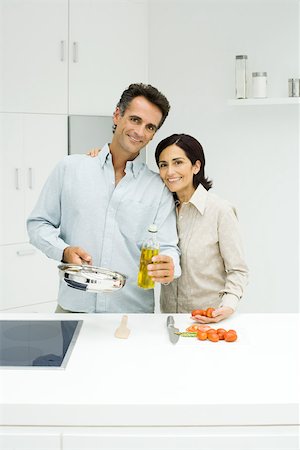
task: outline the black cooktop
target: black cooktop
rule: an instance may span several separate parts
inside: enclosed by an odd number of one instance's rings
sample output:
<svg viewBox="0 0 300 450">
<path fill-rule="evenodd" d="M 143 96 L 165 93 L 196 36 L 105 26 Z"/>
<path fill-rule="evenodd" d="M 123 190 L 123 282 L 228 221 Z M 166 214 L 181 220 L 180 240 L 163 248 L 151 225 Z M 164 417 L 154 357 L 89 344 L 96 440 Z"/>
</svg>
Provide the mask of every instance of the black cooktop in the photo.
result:
<svg viewBox="0 0 300 450">
<path fill-rule="evenodd" d="M 66 365 L 74 346 L 82 324 L 83 320 L 0 320 L 0 366 L 3 368 L 37 368 L 41 367 L 48 368 L 64 368 Z"/>
</svg>

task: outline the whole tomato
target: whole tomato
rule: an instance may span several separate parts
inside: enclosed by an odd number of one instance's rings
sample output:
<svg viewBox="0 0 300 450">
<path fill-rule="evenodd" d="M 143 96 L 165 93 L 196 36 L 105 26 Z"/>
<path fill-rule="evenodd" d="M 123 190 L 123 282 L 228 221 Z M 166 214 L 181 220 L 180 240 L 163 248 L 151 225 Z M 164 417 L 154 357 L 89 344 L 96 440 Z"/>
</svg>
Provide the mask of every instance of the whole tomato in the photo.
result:
<svg viewBox="0 0 300 450">
<path fill-rule="evenodd" d="M 213 308 L 207 308 L 206 312 L 206 316 L 209 318 L 212 318 L 212 314 L 215 309 Z"/>
<path fill-rule="evenodd" d="M 219 337 L 217 333 L 215 332 L 213 333 L 207 333 L 207 336 L 208 340 L 209 340 L 213 342 L 217 342 L 219 341 Z"/>
<path fill-rule="evenodd" d="M 211 328 L 207 330 L 207 333 L 210 334 L 217 334 L 217 333 L 216 329 L 212 328 Z"/>
<path fill-rule="evenodd" d="M 237 340 L 237 334 L 235 330 L 228 330 L 225 335 L 224 338 L 226 342 L 233 342 Z"/>
<path fill-rule="evenodd" d="M 202 310 L 198 309 L 196 309 L 192 311 L 191 314 L 193 316 L 197 315 L 201 315 Z"/>
<path fill-rule="evenodd" d="M 199 330 L 197 333 L 197 338 L 200 340 L 206 340 L 208 337 L 207 332 Z"/>
<path fill-rule="evenodd" d="M 219 328 L 216 330 L 220 340 L 224 340 L 225 336 L 226 332 L 227 334 L 226 330 L 222 328 Z"/>
</svg>

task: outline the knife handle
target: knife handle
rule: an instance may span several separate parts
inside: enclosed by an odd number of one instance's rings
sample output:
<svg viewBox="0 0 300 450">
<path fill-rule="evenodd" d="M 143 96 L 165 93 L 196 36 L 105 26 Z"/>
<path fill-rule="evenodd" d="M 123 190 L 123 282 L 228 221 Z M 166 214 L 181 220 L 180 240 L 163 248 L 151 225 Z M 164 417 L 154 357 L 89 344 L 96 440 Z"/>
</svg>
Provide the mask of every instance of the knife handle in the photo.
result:
<svg viewBox="0 0 300 450">
<path fill-rule="evenodd" d="M 174 326 L 175 322 L 173 316 L 168 316 L 167 319 L 167 326 Z"/>
</svg>

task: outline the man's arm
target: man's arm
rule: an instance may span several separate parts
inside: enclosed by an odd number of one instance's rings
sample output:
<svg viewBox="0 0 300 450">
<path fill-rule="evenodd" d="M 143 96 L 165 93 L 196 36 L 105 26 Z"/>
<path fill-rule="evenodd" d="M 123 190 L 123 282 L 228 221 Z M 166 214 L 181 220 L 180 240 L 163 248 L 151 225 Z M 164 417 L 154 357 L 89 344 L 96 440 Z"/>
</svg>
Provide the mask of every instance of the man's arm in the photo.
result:
<svg viewBox="0 0 300 450">
<path fill-rule="evenodd" d="M 92 257 L 83 249 L 79 247 L 72 247 L 60 237 L 61 212 L 61 197 L 63 186 L 63 181 L 65 173 L 65 157 L 55 168 L 48 178 L 44 186 L 37 202 L 27 221 L 27 227 L 30 243 L 39 249 L 50 258 L 58 261 L 62 261 L 70 263 L 79 264 L 85 263 L 92 264 Z"/>
</svg>

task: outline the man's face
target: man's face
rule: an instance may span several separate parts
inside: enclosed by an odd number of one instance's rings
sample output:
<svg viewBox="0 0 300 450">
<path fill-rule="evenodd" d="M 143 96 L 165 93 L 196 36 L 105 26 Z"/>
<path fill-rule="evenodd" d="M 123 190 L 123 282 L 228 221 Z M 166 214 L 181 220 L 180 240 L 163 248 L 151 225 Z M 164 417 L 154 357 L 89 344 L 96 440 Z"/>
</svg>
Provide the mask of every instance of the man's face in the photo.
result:
<svg viewBox="0 0 300 450">
<path fill-rule="evenodd" d="M 121 149 L 128 155 L 128 159 L 132 159 L 136 157 L 142 148 L 146 146 L 153 138 L 162 118 L 162 113 L 158 107 L 150 102 L 144 96 L 140 96 L 133 99 L 125 111 L 123 116 L 121 116 L 119 108 L 116 108 L 114 115 L 114 123 L 116 127 L 113 140 L 118 146 Z"/>
</svg>

